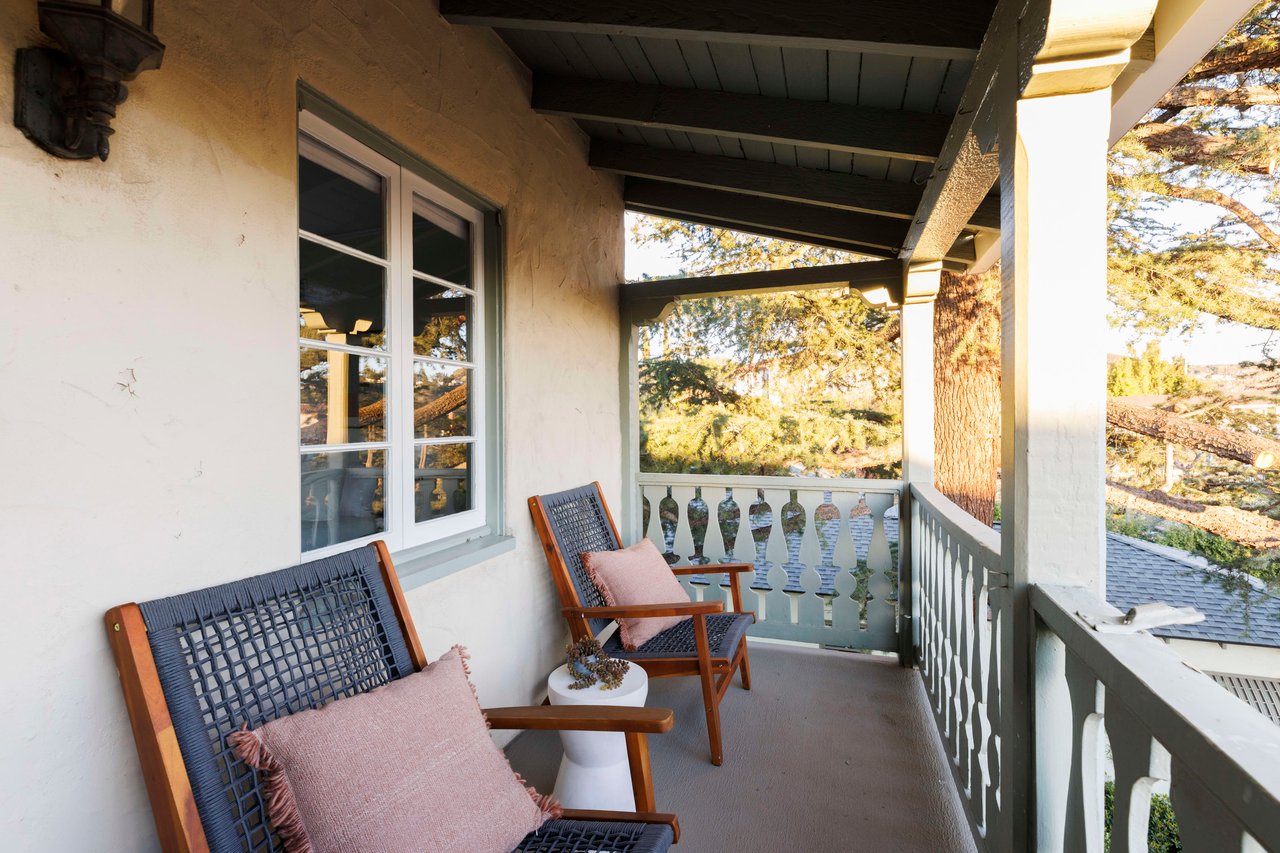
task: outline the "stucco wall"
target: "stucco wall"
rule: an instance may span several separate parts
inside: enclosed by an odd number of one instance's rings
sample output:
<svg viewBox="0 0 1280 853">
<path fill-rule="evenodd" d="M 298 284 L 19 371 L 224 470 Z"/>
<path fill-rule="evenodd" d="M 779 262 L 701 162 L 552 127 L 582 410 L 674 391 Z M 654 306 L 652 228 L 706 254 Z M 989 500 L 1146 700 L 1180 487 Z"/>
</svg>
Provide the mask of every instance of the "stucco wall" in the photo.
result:
<svg viewBox="0 0 1280 853">
<path fill-rule="evenodd" d="M 514 552 L 410 592 L 413 613 L 430 655 L 457 641 L 469 644 L 481 699 L 494 705 L 529 702 L 558 654 L 562 628 L 553 591 L 524 507 L 525 496 L 599 478 L 617 501 L 620 460 L 615 284 L 623 272 L 620 187 L 585 166 L 585 141 L 571 124 L 531 113 L 526 72 L 492 33 L 445 25 L 429 0 L 158 0 L 157 32 L 168 48 L 163 69 L 140 77 L 120 114 L 109 163 L 60 162 L 43 154 L 12 126 L 12 59 L 15 48 L 40 42 L 33 0 L 0 2 L 0 374 L 0 437 L 5 456 L 0 485 L 0 542 L 4 542 L 6 583 L 0 738 L 0 837 L 10 850 L 143 850 L 155 847 L 152 822 L 100 616 L 110 605 L 174 593 L 292 564 L 299 549 L 296 385 L 295 86 L 300 77 L 504 209 L 507 226 L 506 370 L 508 523 L 519 544 Z"/>
<path fill-rule="evenodd" d="M 1225 644 L 1169 638 L 1160 638 L 1188 663 L 1202 671 L 1276 678 L 1280 678 L 1280 648 L 1237 644 Z"/>
</svg>

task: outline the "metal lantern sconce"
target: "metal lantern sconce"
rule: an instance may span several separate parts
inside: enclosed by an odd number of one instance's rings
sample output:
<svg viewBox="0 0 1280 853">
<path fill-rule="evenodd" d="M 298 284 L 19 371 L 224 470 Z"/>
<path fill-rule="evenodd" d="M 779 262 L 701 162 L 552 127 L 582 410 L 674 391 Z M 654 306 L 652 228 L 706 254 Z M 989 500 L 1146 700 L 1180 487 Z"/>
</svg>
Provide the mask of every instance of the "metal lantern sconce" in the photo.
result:
<svg viewBox="0 0 1280 853">
<path fill-rule="evenodd" d="M 165 47 L 153 34 L 153 0 L 41 0 L 37 3 L 40 28 L 62 48 L 26 48 L 18 50 L 15 78 L 15 123 L 34 143 L 55 156 L 70 159 L 107 159 L 115 109 L 129 95 L 125 84 L 143 71 L 159 68 Z"/>
</svg>

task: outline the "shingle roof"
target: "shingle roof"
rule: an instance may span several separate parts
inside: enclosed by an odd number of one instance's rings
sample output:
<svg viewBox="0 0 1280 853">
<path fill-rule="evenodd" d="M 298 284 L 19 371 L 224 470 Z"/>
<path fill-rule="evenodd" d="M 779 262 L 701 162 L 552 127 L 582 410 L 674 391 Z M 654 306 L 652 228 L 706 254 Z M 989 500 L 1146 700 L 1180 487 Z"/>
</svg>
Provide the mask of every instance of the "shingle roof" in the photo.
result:
<svg viewBox="0 0 1280 853">
<path fill-rule="evenodd" d="M 1152 634 L 1167 637 L 1251 645 L 1280 647 L 1280 599 L 1268 593 L 1259 581 L 1241 573 L 1223 570 L 1185 552 L 1148 543 L 1115 534 L 1107 534 L 1107 601 L 1122 611 L 1143 603 L 1161 602 L 1174 606 L 1192 606 L 1206 614 L 1205 622 L 1154 629 Z"/>
</svg>

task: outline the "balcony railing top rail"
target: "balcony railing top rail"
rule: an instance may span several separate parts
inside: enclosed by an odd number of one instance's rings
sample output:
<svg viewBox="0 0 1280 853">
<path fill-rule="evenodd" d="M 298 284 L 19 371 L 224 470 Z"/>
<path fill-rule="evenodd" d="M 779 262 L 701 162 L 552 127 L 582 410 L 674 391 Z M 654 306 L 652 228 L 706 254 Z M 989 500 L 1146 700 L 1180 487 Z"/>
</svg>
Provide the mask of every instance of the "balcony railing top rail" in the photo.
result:
<svg viewBox="0 0 1280 853">
<path fill-rule="evenodd" d="M 1114 767 L 1115 791 L 1110 850 L 1114 853 L 1146 850 L 1151 793 L 1157 787 L 1167 783 L 1182 845 L 1187 850 L 1249 851 L 1280 850 L 1280 738 L 1273 723 L 1184 662 L 1177 654 L 1148 633 L 1114 634 L 1096 632 L 1085 620 L 1118 615 L 1118 611 L 1081 588 L 1043 585 L 1030 589 L 1031 603 L 1041 625 L 1037 642 L 1036 751 L 1042 811 L 1049 805 L 1066 820 L 1037 822 L 1062 836 L 1037 839 L 1042 849 L 1103 851 L 1103 733 L 1107 738 Z"/>
</svg>

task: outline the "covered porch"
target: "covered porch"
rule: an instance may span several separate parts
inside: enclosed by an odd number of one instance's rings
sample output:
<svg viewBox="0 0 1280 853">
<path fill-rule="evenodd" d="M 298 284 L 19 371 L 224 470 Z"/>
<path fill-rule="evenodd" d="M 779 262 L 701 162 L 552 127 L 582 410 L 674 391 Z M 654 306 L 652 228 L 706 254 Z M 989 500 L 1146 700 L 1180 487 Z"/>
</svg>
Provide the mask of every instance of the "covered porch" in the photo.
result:
<svg viewBox="0 0 1280 853">
<path fill-rule="evenodd" d="M 158 17 L 172 68 L 141 79 L 121 116 L 112 159 L 96 173 L 47 158 L 8 126 L 0 148 L 14 187 L 0 203 L 15 279 L 4 288 L 13 360 L 0 360 L 0 375 L 15 388 L 44 383 L 41 401 L 5 423 L 25 494 L 3 513 L 23 569 L 13 631 L 48 640 L 7 662 L 5 766 L 35 768 L 6 782 L 5 840 L 27 850 L 155 847 L 149 806 L 99 619 L 107 607 L 201 587 L 379 540 L 389 540 L 429 653 L 466 643 L 485 706 L 536 704 L 563 655 L 564 623 L 525 498 L 601 479 L 626 541 L 650 537 L 673 564 L 706 567 L 682 582 L 695 600 L 728 599 L 716 563 L 752 562 L 754 691 L 731 686 L 724 702 L 725 766 L 708 764 L 698 691 L 685 680 L 654 680 L 648 704 L 676 709 L 677 731 L 650 738 L 658 809 L 679 813 L 685 850 L 1102 850 L 1106 741 L 1116 773 L 1111 851 L 1143 850 L 1151 788 L 1168 781 L 1186 850 L 1280 851 L 1280 746 L 1268 723 L 1146 634 L 1099 634 L 1092 624 L 1117 615 L 1104 601 L 1105 160 L 1108 148 L 1252 5 L 1248 0 L 1060 0 L 904 3 L 473 0 L 234 4 L 237 14 L 194 0 Z M 901 480 L 649 475 L 638 470 L 636 331 L 679 299 L 837 285 L 899 313 L 904 430 Z M 933 305 L 943 270 L 985 270 L 999 259 L 1003 278 L 1002 530 L 980 525 L 934 488 Z M 642 211 L 850 251 L 867 260 L 832 267 L 643 283 L 621 282 L 623 210 Z M 307 161 L 345 179 L 389 237 L 297 221 Z M 558 757 L 554 735 L 528 735 L 510 744 L 510 757 L 532 783 L 548 787 Z M 39 36 L 34 10 L 15 3 L 0 15 L 0 44 L 10 51 Z M 431 239 L 459 246 L 447 268 L 414 266 L 417 219 Z M 306 292 L 309 252 L 343 273 Z M 448 430 L 423 433 L 448 402 Z"/>
</svg>

